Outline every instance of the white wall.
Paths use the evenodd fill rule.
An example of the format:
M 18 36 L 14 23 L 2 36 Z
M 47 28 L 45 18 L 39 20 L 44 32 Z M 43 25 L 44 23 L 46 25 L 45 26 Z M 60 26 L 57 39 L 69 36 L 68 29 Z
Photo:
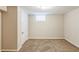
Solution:
M 28 38 L 28 15 L 24 9 L 22 9 L 21 14 L 21 29 L 22 35 L 21 37 L 22 41 L 22 45 Z
M 18 42 L 17 47 L 18 45 L 18 50 L 19 50 L 25 41 L 28 40 L 28 15 L 26 11 L 22 8 L 20 7 L 18 7 L 17 12 L 18 19 L 17 24 L 18 25 L 17 28 L 18 33 L 17 34 L 18 38 Z
M 64 36 L 64 27 L 63 22 L 64 24 L 63 15 L 47 15 L 46 17 L 46 21 L 42 23 L 36 22 L 35 15 L 30 15 L 29 18 L 29 38 L 32 39 L 65 39 L 63 38 Z
M 79 8 L 74 10 L 73 10 L 68 13 L 64 15 L 64 35 L 66 40 L 67 40 L 76 46 L 79 47 Z

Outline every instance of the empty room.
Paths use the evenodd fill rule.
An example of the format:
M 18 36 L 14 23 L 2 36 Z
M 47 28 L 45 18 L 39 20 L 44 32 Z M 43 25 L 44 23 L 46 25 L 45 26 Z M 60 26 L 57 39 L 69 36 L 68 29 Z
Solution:
M 3 52 L 79 52 L 79 6 L 0 6 L 0 51 Z

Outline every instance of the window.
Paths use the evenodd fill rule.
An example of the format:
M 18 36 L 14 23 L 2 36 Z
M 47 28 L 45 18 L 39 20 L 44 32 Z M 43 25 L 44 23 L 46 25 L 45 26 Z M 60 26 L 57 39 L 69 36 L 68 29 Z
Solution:
M 45 22 L 46 18 L 46 16 L 44 15 L 36 15 L 36 21 L 39 22 Z

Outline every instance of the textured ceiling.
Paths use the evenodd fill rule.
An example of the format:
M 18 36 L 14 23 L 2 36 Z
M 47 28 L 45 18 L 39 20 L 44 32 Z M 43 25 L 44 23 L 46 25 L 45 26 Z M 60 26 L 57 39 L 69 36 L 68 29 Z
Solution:
M 34 6 L 24 6 L 23 8 L 27 11 L 28 11 L 29 14 L 36 14 L 40 13 L 45 14 L 63 14 L 68 12 L 74 9 L 79 8 L 79 6 L 52 6 L 52 8 L 44 10 L 36 7 Z

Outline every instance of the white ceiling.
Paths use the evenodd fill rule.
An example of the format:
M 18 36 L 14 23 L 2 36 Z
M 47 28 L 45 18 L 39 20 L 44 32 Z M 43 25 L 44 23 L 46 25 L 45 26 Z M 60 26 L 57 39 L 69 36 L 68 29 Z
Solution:
M 23 8 L 27 11 L 28 11 L 29 14 L 41 14 L 39 13 L 46 14 L 63 14 L 68 12 L 74 9 L 79 8 L 79 6 L 52 6 L 52 8 L 45 10 L 40 9 L 34 6 L 24 6 Z

